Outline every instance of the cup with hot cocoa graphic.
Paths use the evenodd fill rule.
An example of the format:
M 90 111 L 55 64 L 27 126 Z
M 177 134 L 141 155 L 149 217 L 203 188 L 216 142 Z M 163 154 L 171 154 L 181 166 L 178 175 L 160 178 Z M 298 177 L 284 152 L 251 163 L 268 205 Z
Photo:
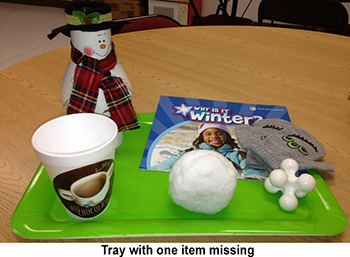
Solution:
M 103 213 L 108 207 L 113 186 L 114 170 L 114 161 L 115 149 L 118 145 L 118 128 L 115 122 L 109 118 L 100 114 L 88 113 L 80 113 L 78 114 L 72 114 L 54 119 L 46 123 L 37 129 L 32 138 L 32 142 L 36 155 L 43 164 L 54 186 L 55 191 L 71 217 L 79 219 L 87 219 L 96 217 Z

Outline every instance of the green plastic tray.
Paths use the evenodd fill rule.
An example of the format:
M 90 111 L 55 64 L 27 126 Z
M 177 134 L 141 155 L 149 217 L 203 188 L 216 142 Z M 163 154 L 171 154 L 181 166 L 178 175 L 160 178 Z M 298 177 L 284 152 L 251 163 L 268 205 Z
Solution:
M 282 235 L 331 235 L 340 233 L 346 228 L 347 224 L 346 216 L 334 197 L 317 171 L 309 171 L 315 177 L 317 184 L 316 188 L 305 197 L 299 200 L 299 207 L 294 212 L 286 212 L 279 207 L 278 200 L 281 194 L 270 194 L 264 188 L 263 182 L 244 180 L 239 180 L 235 193 L 229 205 L 222 211 L 214 215 L 208 215 L 190 212 L 173 203 L 168 192 L 168 173 L 151 171 L 139 170 L 139 166 L 155 114 L 138 114 L 142 127 L 137 130 L 124 132 L 124 142 L 116 151 L 115 162 L 115 179 L 111 202 L 107 210 L 97 218 L 87 221 L 78 221 L 69 217 L 55 192 L 44 167 L 40 165 L 15 211 L 11 220 L 11 225 L 15 233 L 23 237 L 43 239 L 56 238 L 89 238 L 104 237 L 186 235 L 201 235 L 246 234 L 259 235 L 263 234 Z

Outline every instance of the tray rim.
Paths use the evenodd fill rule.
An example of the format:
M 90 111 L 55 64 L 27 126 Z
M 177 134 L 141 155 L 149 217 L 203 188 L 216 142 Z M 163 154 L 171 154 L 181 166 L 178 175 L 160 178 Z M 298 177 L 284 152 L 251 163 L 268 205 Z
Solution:
M 269 231 L 257 231 L 253 232 L 249 230 L 237 232 L 230 231 L 224 232 L 220 231 L 212 232 L 204 232 L 206 231 L 198 232 L 182 232 L 184 231 L 174 232 L 165 231 L 157 233 L 140 232 L 138 233 L 133 232 L 119 233 L 106 233 L 102 235 L 75 235 L 66 230 L 49 231 L 33 231 L 30 227 L 25 224 L 21 225 L 19 220 L 21 215 L 23 215 L 22 208 L 27 198 L 32 196 L 31 190 L 36 186 L 38 180 L 43 178 L 43 176 L 48 176 L 45 171 L 44 167 L 41 163 L 31 180 L 22 197 L 11 218 L 11 227 L 15 233 L 22 237 L 30 239 L 66 239 L 89 238 L 106 238 L 129 237 L 135 237 L 182 236 L 201 236 L 224 235 L 282 235 L 296 236 L 300 235 L 305 236 L 325 236 L 338 234 L 344 231 L 347 225 L 347 218 L 340 206 L 318 172 L 314 170 L 309 171 L 317 180 L 316 190 L 322 189 L 321 194 L 325 194 L 326 198 L 330 198 L 335 213 L 325 213 L 334 215 L 334 217 L 338 218 L 339 224 L 337 229 L 332 228 L 332 232 L 328 231 L 321 232 L 321 230 L 315 230 L 315 232 L 306 233 L 306 232 L 299 233 L 296 231 L 284 231 L 284 233 Z M 155 114 L 150 114 L 137 114 L 140 118 L 140 122 L 144 124 L 141 129 L 149 129 Z M 210 219 L 204 219 L 204 222 L 197 220 L 190 220 L 190 222 L 201 224 L 216 223 L 220 220 Z M 188 223 L 187 219 L 182 220 L 176 220 L 177 226 L 183 222 Z M 128 220 L 118 220 L 117 222 L 128 223 Z M 32 218 L 33 223 L 33 216 L 30 215 L 26 218 Z M 133 224 L 136 220 L 130 219 Z M 94 222 L 94 220 L 82 222 Z M 259 183 L 261 182 L 255 181 L 252 183 Z M 162 220 L 158 220 L 158 222 L 162 223 Z M 169 222 L 169 219 L 164 219 L 168 222 Z M 141 151 L 141 159 L 143 151 Z M 151 173 L 155 171 L 147 171 Z M 79 221 L 71 221 L 75 223 Z M 145 172 L 140 170 L 139 170 L 139 172 Z M 308 224 L 312 226 L 315 224 Z

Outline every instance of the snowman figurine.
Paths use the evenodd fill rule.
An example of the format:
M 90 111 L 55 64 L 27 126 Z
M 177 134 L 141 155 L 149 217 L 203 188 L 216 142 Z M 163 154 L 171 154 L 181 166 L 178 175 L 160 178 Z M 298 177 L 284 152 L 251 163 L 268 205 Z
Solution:
M 111 36 L 117 33 L 128 22 L 122 21 L 112 21 L 111 9 L 108 4 L 101 2 L 72 2 L 65 6 L 67 25 L 55 29 L 48 35 L 49 39 L 53 39 L 57 34 L 61 33 L 71 38 L 71 59 L 65 72 L 61 87 L 61 100 L 64 106 L 67 110 L 67 114 L 76 113 L 93 112 L 103 114 L 112 118 L 117 124 L 120 131 L 139 128 L 139 124 L 131 102 L 132 98 L 132 89 L 130 81 L 125 71 L 122 66 L 118 61 L 115 54 L 114 47 Z

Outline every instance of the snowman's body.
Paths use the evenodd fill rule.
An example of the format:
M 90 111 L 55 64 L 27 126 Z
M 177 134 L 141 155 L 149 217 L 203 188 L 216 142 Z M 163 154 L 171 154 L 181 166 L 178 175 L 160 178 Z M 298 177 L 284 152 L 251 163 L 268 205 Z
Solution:
M 105 59 L 112 50 L 111 33 L 110 28 L 105 30 L 95 31 L 71 31 L 71 42 L 74 47 L 81 52 L 90 57 L 99 60 Z M 77 65 L 70 60 L 63 79 L 61 86 L 61 100 L 65 108 L 67 108 L 71 96 L 73 84 L 75 70 Z M 123 81 L 127 87 L 132 98 L 132 89 L 130 81 L 121 63 L 117 62 L 115 66 L 110 72 L 112 76 L 120 77 Z M 95 113 L 99 113 L 104 114 L 109 116 L 108 108 L 106 100 L 103 92 L 100 88 L 95 109 Z

